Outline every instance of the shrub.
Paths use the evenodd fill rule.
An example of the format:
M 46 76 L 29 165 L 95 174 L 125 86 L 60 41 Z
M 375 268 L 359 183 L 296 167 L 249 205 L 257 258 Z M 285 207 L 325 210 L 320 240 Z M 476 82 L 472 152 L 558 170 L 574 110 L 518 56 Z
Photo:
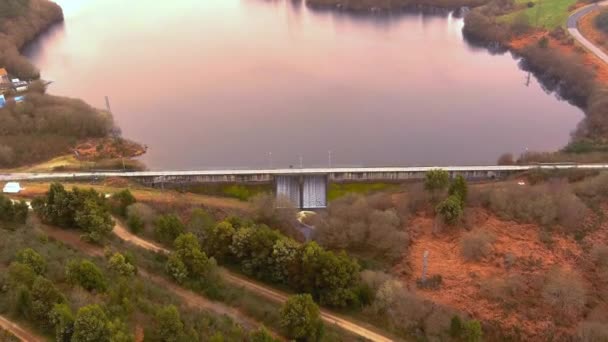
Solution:
M 493 235 L 484 231 L 480 230 L 475 230 L 465 234 L 461 240 L 461 253 L 466 260 L 473 261 L 478 261 L 487 256 L 491 253 L 492 249 L 491 243 L 493 243 L 494 239 Z
M 109 269 L 113 271 L 122 276 L 130 277 L 136 273 L 136 267 L 127 261 L 124 255 L 118 253 L 114 253 L 109 260 Z
M 83 307 L 78 310 L 74 323 L 74 332 L 72 337 L 72 341 L 90 341 L 109 342 L 111 334 L 109 327 L 109 321 L 106 315 L 99 305 L 94 304 Z
M 106 290 L 107 286 L 105 278 L 101 270 L 93 263 L 87 260 L 83 260 L 79 262 L 72 260 L 66 265 L 66 276 L 71 283 L 80 285 L 80 286 L 89 291 L 94 291 L 103 292 Z
M 465 179 L 462 175 L 458 175 L 452 182 L 447 193 L 451 196 L 455 196 L 459 198 L 461 203 L 461 207 L 463 207 L 467 201 L 468 193 L 468 187 L 467 183 Z
M 449 174 L 447 171 L 440 169 L 434 169 L 426 172 L 425 176 L 424 185 L 426 190 L 434 194 L 438 192 L 443 191 L 448 187 L 449 183 Z
M 224 221 L 214 225 L 204 228 L 201 239 L 204 251 L 218 260 L 226 260 L 230 254 L 230 246 L 236 231 L 232 225 L 228 222 Z
M 321 320 L 319 307 L 314 302 L 312 298 L 309 294 L 303 294 L 290 296 L 283 306 L 280 313 L 281 319 L 280 323 L 288 337 L 300 341 L 317 341 L 321 338 L 323 330 L 323 325 Z
M 437 205 L 436 209 L 437 215 L 438 213 L 444 222 L 450 225 L 454 225 L 458 223 L 462 217 L 463 213 L 462 204 L 460 197 L 452 195 Z
M 183 224 L 176 215 L 169 214 L 167 215 L 163 215 L 158 217 L 155 223 L 155 238 L 159 241 L 168 244 L 174 241 L 178 236 L 184 232 L 185 228 Z
M 127 222 L 127 226 L 132 233 L 137 235 L 138 234 L 144 230 L 145 224 L 142 218 L 136 214 L 130 214 L 128 217 Z
M 112 195 L 109 202 L 112 209 L 115 214 L 123 217 L 127 217 L 127 208 L 131 205 L 136 203 L 136 199 L 128 189 L 125 189 Z
M 73 313 L 69 306 L 64 303 L 59 304 L 55 304 L 50 314 L 51 320 L 55 328 L 55 333 L 56 341 L 70 341 L 72 337 L 74 329 L 74 324 L 75 318 Z
M 314 223 L 315 229 L 315 239 L 324 247 L 334 250 L 346 249 L 350 252 L 382 262 L 391 264 L 399 260 L 409 244 L 409 234 L 403 230 L 403 222 L 394 209 L 380 210 L 374 209 L 368 199 L 360 195 L 348 195 L 330 203 L 326 214 L 319 214 Z
M 161 341 L 180 341 L 184 334 L 184 325 L 181 319 L 179 312 L 175 306 L 169 305 L 158 309 L 155 315 L 156 327 L 154 335 Z
M 558 313 L 564 316 L 576 316 L 584 308 L 586 300 L 586 293 L 585 288 L 579 276 L 575 273 L 561 269 L 553 269 L 548 275 L 542 293 L 544 300 L 556 309 Z
M 43 326 L 50 326 L 52 323 L 52 316 L 51 314 L 55 304 L 63 303 L 65 299 L 59 290 L 54 285 L 51 281 L 41 276 L 38 276 L 32 286 L 31 294 L 32 302 L 32 312 L 35 319 Z
M 46 260 L 37 252 L 30 248 L 26 248 L 18 252 L 16 258 L 17 261 L 30 267 L 36 274 L 41 275 L 45 273 L 46 269 Z

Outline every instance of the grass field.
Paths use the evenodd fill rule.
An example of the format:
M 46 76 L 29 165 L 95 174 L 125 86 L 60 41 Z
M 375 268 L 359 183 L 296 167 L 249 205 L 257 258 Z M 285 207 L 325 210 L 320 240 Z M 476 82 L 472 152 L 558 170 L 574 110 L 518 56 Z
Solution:
M 380 191 L 388 190 L 397 188 L 400 185 L 389 183 L 330 183 L 328 193 L 328 200 L 331 201 L 339 198 L 351 193 L 360 194 L 368 194 L 373 192 Z
M 565 26 L 569 13 L 569 8 L 576 3 L 576 0 L 516 0 L 515 2 L 524 8 L 501 17 L 506 21 L 513 21 L 520 13 L 524 13 L 528 19 L 530 25 L 534 27 L 544 28 L 550 30 L 560 26 Z M 528 3 L 534 3 L 534 6 L 529 8 L 527 6 Z

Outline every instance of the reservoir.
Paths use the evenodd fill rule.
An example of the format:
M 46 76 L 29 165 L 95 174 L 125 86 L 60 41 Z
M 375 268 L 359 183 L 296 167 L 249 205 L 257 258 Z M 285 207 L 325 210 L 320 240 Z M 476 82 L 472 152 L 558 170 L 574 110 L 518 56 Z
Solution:
M 462 35 L 463 20 L 449 15 L 397 14 L 355 15 L 333 11 L 309 10 L 304 0 L 181 0 L 165 1 L 83 0 L 58 0 L 66 19 L 28 47 L 25 54 L 39 67 L 43 78 L 54 82 L 49 89 L 50 94 L 81 98 L 98 108 L 106 108 L 104 97 L 108 95 L 114 116 L 124 136 L 147 145 L 150 150 L 142 159 L 150 169 L 191 169 L 259 167 L 365 166 L 389 166 L 494 164 L 501 153 L 519 154 L 526 150 L 550 151 L 564 146 L 583 115 L 581 110 L 545 92 L 534 78 L 518 67 L 518 61 L 509 54 L 495 55 L 467 43 Z

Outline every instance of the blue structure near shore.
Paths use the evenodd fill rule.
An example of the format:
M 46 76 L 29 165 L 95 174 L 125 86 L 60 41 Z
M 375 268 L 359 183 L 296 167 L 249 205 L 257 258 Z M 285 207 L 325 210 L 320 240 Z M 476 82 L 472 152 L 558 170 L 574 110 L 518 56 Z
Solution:
M 4 95 L 0 95 L 0 108 L 3 108 L 4 107 L 6 103 L 6 99 L 5 99 Z

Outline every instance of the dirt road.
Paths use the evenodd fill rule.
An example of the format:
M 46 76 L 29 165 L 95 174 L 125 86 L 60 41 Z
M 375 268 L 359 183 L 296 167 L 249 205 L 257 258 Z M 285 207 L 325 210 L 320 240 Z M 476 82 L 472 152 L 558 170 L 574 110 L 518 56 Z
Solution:
M 384 342 L 393 341 L 392 339 L 372 331 L 358 323 L 343 318 L 322 308 L 321 313 L 322 319 L 327 323 L 335 325 L 345 330 L 372 341 Z M 282 292 L 265 286 L 224 269 L 221 270 L 225 280 L 235 285 L 246 288 L 253 292 L 270 300 L 281 303 L 287 301 L 288 295 Z M 140 247 L 149 250 L 159 253 L 169 253 L 169 250 L 141 238 L 132 234 L 119 224 L 114 227 L 114 233 L 122 239 Z
M 262 324 L 245 315 L 238 310 L 222 303 L 212 301 L 191 291 L 187 290 L 159 276 L 150 273 L 140 268 L 137 272 L 141 277 L 151 281 L 157 285 L 174 293 L 189 306 L 196 308 L 202 308 L 220 315 L 226 315 L 248 329 L 255 329 Z M 76 231 L 71 231 L 44 225 L 41 226 L 44 232 L 49 236 L 59 241 L 61 241 L 91 256 L 104 256 L 103 248 L 89 244 L 81 240 Z M 147 249 L 158 252 L 165 249 L 156 250 L 150 245 L 146 245 L 143 240 L 136 237 L 135 241 L 124 239 L 127 241 Z M 125 235 L 116 234 L 121 238 Z M 117 232 L 121 231 L 119 227 Z
M 19 325 L 11 321 L 4 316 L 0 315 L 0 327 L 5 330 L 9 331 L 11 333 L 19 339 L 23 341 L 30 342 L 43 342 L 47 340 L 34 334 L 23 328 Z

